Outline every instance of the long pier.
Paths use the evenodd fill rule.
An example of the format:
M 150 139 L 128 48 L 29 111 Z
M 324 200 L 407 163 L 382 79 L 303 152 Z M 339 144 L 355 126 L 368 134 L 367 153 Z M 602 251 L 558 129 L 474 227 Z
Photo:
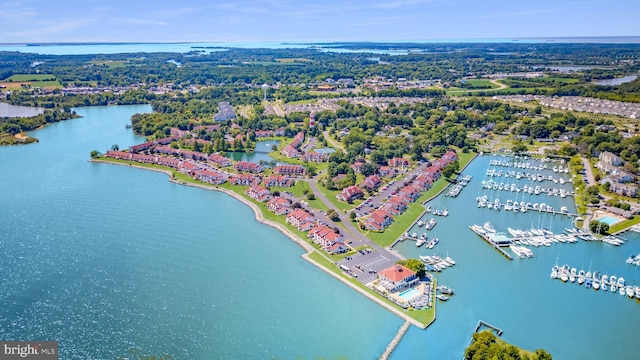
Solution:
M 381 356 L 380 356 L 379 360 L 387 360 L 395 349 L 401 340 L 404 335 L 410 327 L 410 323 L 406 320 L 404 323 L 399 329 L 396 335 L 395 336 L 387 346 L 385 350 Z
M 486 327 L 494 331 L 495 331 L 497 336 L 501 336 L 503 332 L 501 329 L 495 326 L 481 320 L 480 319 L 474 331 L 474 333 L 478 332 L 481 327 Z
M 484 240 L 496 250 L 504 256 L 509 260 L 513 260 L 513 257 L 503 249 L 494 242 L 490 237 L 486 235 L 476 231 L 472 226 L 469 226 L 470 230 L 480 237 Z

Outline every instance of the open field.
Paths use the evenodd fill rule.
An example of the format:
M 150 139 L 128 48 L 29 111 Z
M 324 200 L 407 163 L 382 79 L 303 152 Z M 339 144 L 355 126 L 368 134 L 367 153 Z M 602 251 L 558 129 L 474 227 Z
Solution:
M 496 88 L 500 87 L 500 86 L 494 83 L 489 79 L 470 79 L 465 82 L 473 86 L 487 86 L 491 88 Z
M 56 77 L 52 74 L 15 74 L 4 80 L 7 81 L 30 82 L 47 81 L 56 80 Z
M 88 63 L 98 66 L 106 66 L 111 69 L 125 67 L 127 61 L 123 60 L 95 60 Z
M 17 90 L 21 89 L 23 85 L 30 85 L 30 83 L 28 82 L 0 82 L 0 88 L 8 90 Z
M 286 63 L 303 62 L 314 62 L 314 61 L 309 59 L 303 58 L 276 58 L 275 60 L 278 62 Z

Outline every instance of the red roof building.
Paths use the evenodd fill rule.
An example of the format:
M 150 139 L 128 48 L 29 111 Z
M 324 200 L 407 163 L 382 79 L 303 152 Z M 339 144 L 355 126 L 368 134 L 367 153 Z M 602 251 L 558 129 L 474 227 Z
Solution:
M 271 199 L 271 195 L 269 191 L 265 188 L 259 185 L 255 185 L 248 188 L 245 192 L 245 194 L 254 199 L 261 202 L 267 201 Z
M 261 177 L 250 174 L 237 174 L 239 175 L 232 176 L 229 182 L 233 185 L 250 186 L 259 184 L 261 180 Z
M 278 215 L 283 215 L 289 213 L 291 210 L 291 205 L 290 201 L 283 197 L 278 196 L 273 198 L 267 202 L 267 208 L 271 211 Z
M 395 157 L 397 158 L 393 158 L 388 161 L 390 167 L 402 168 L 406 168 L 409 167 L 410 164 L 408 160 L 404 159 L 405 158 Z
M 264 177 L 263 182 L 264 186 L 271 187 L 289 187 L 293 186 L 294 182 L 293 179 L 283 175 L 270 175 L 272 176 Z
M 362 198 L 364 195 L 361 189 L 357 186 L 353 185 L 346 188 L 342 190 L 342 192 L 335 197 L 339 199 L 339 200 L 349 202 L 359 198 Z
M 306 173 L 306 169 L 303 166 L 299 165 L 277 165 L 273 170 L 273 174 L 280 175 L 303 175 Z
M 378 273 L 378 278 L 383 286 L 389 291 L 393 292 L 413 286 L 419 279 L 416 272 L 400 264 L 396 264 Z

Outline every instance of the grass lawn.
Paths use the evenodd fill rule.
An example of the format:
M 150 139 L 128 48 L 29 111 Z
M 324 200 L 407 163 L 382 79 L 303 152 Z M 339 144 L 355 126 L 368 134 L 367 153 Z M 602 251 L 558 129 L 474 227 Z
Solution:
M 337 274 L 351 283 L 364 290 L 368 293 L 381 300 L 386 302 L 401 311 L 405 313 L 410 317 L 427 326 L 435 320 L 435 309 L 434 307 L 424 310 L 405 310 L 395 304 L 374 291 L 368 288 L 355 279 L 345 274 L 330 261 L 319 253 L 318 252 L 314 252 L 307 255 L 313 260 L 324 266 L 331 271 Z M 435 303 L 435 298 L 431 300 L 434 305 Z
M 303 193 L 306 188 L 311 194 L 311 190 L 307 181 L 302 181 L 298 180 L 294 186 L 289 188 L 271 187 L 271 190 L 277 190 L 281 192 L 287 191 L 290 192 L 302 200 L 306 201 L 312 208 L 321 210 L 325 211 L 330 210 L 323 202 L 316 198 L 315 200 L 308 200 Z
M 610 227 L 608 232 L 611 233 L 615 233 L 622 230 L 626 229 L 632 226 L 640 223 L 640 216 L 634 216 L 633 219 L 628 219 L 621 222 L 615 224 Z
M 488 79 L 470 79 L 466 81 L 466 82 L 471 85 L 476 86 L 488 86 L 492 89 L 494 88 L 498 88 L 499 86 L 492 82 Z M 487 90 L 489 89 L 484 89 Z
M 353 209 L 363 201 L 361 200 L 356 200 L 351 204 L 344 202 L 340 201 L 335 197 L 342 191 L 336 190 L 328 190 L 323 186 L 319 184 L 318 187 L 323 194 L 327 197 L 334 207 L 338 210 L 348 211 Z
M 106 66 L 110 69 L 120 68 L 125 67 L 125 60 L 95 60 L 88 63 L 99 66 Z
M 40 88 L 49 87 L 60 87 L 62 86 L 59 82 L 58 80 L 51 80 L 47 81 L 35 81 L 29 82 L 30 86 L 33 87 L 42 87 Z
M 56 80 L 56 77 L 52 74 L 15 74 L 4 80 L 7 81 L 27 82 L 38 81 L 47 81 Z
M 295 105 L 310 104 L 316 102 L 316 99 L 309 99 L 305 100 L 300 100 L 287 103 L 287 105 Z
M 545 77 L 544 80 L 546 80 L 560 83 L 567 84 L 571 84 L 579 82 L 579 79 L 573 78 L 553 77 Z

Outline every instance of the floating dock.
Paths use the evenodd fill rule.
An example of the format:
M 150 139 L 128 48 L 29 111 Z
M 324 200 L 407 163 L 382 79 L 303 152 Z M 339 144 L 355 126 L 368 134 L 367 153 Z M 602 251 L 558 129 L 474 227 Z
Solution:
M 513 260 L 513 257 L 503 249 L 489 236 L 478 231 L 472 226 L 469 226 L 470 230 L 472 231 L 484 240 L 495 249 L 509 260 Z M 505 244 L 506 247 L 510 244 Z
M 503 332 L 501 329 L 495 326 L 481 320 L 480 320 L 477 325 L 475 329 L 474 333 L 476 333 L 483 327 L 489 328 L 495 332 L 497 336 L 501 336 Z

